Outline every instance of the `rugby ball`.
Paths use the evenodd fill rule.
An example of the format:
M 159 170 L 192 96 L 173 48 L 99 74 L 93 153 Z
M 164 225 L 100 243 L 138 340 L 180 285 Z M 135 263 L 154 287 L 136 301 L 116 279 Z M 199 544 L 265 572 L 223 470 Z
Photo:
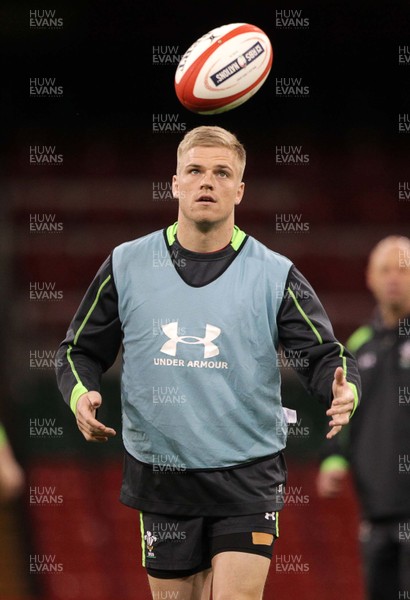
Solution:
M 181 58 L 175 73 L 174 84 L 177 97 L 184 107 L 195 113 L 211 115 L 228 111 L 244 103 L 259 90 L 268 77 L 273 62 L 273 49 L 269 38 L 259 27 L 246 23 L 231 23 L 213 29 L 201 37 L 191 45 Z

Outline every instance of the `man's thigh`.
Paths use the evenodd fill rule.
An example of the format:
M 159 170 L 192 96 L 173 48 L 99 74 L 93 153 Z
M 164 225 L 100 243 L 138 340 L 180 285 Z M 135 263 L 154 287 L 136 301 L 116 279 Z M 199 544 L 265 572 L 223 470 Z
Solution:
M 261 600 L 270 566 L 275 539 L 279 536 L 278 512 L 256 514 L 216 519 L 210 528 L 210 552 L 212 559 L 213 585 L 213 600 L 226 600 L 234 598 L 238 600 Z
M 162 579 L 148 575 L 148 580 L 153 600 L 210 600 L 211 596 L 212 580 L 212 570 L 208 569 L 190 576 L 184 577 L 178 577 L 170 579 Z
M 214 555 L 212 562 L 213 584 L 212 588 L 213 592 L 212 600 L 227 600 L 235 598 L 235 600 L 261 600 L 263 596 L 263 592 L 267 578 L 271 561 L 268 557 L 260 555 L 242 552 L 228 551 Z

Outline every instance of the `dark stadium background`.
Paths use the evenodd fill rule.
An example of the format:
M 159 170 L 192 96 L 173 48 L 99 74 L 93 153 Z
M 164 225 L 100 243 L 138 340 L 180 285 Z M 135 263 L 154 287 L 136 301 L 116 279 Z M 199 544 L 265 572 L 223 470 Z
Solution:
M 248 149 L 245 198 L 237 213 L 237 223 L 247 232 L 292 259 L 315 287 L 342 341 L 371 314 L 373 303 L 363 281 L 368 250 L 388 233 L 409 233 L 409 202 L 398 200 L 399 183 L 409 181 L 409 135 L 398 131 L 399 114 L 410 114 L 410 65 L 398 65 L 399 46 L 409 46 L 410 8 L 408 2 L 348 2 L 320 1 L 268 3 L 149 1 L 90 2 L 3 2 L 0 11 L 2 50 L 1 112 L 2 118 L 1 235 L 2 389 L 0 413 L 18 458 L 26 470 L 27 486 L 23 499 L 0 510 L 0 597 L 5 600 L 130 600 L 150 597 L 140 559 L 138 515 L 118 502 L 121 473 L 121 436 L 104 446 L 89 446 L 83 440 L 56 387 L 51 359 L 81 298 L 101 262 L 116 244 L 165 226 L 175 220 L 177 205 L 171 200 L 154 200 L 153 184 L 166 186 L 174 172 L 176 147 L 185 128 L 214 123 L 235 131 Z M 275 557 L 264 598 L 291 598 L 361 600 L 363 596 L 357 540 L 358 511 L 351 485 L 338 501 L 319 500 L 314 485 L 319 450 L 326 428 L 322 405 L 307 396 L 289 367 L 283 375 L 284 404 L 298 409 L 298 427 L 288 439 L 289 486 L 294 498 L 281 517 L 281 535 L 276 552 L 285 563 L 305 565 L 304 571 L 278 569 Z M 201 117 L 180 106 L 173 89 L 175 64 L 153 64 L 153 47 L 176 47 L 181 55 L 196 38 L 218 25 L 232 22 L 248 22 L 260 26 L 270 37 L 274 50 L 273 69 L 262 89 L 246 104 L 225 114 Z M 120 429 L 117 362 L 104 379 L 102 419 Z M 54 76 L 64 91 L 61 99 L 33 98 L 29 96 L 29 79 Z M 275 148 L 281 145 L 299 145 L 309 157 L 308 166 L 275 165 Z M 274 80 L 281 77 L 298 77 L 309 87 L 309 96 L 300 98 L 277 97 Z M 28 154 L 32 145 L 54 146 L 63 159 L 59 166 L 31 166 Z M 29 11 L 51 9 L 64 22 L 61 29 L 29 29 Z M 303 29 L 276 27 L 276 10 L 301 10 L 309 25 Z M 276 217 L 285 214 L 299 215 L 307 230 L 301 233 L 275 231 Z M 31 233 L 29 220 L 46 213 L 62 226 L 59 233 Z M 30 299 L 30 287 L 41 282 L 52 284 L 62 300 L 37 302 Z M 46 557 L 61 571 L 56 573 L 31 574 L 29 565 Z M 179 127 L 163 133 L 153 132 L 154 113 L 170 124 L 176 117 Z M 44 368 L 30 367 L 32 358 L 48 357 Z M 48 494 L 48 507 L 29 498 Z M 31 425 L 46 427 L 43 435 L 33 435 Z

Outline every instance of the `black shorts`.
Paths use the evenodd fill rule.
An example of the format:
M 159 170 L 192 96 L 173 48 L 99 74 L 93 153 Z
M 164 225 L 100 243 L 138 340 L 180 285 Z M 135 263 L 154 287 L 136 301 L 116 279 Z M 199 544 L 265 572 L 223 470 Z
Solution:
M 221 552 L 232 551 L 256 554 L 272 558 L 274 540 L 279 536 L 279 513 L 274 511 L 269 513 L 227 517 L 183 517 L 140 512 L 140 524 L 142 548 L 142 563 L 150 576 L 161 578 L 178 578 L 188 576 L 211 567 L 212 557 Z

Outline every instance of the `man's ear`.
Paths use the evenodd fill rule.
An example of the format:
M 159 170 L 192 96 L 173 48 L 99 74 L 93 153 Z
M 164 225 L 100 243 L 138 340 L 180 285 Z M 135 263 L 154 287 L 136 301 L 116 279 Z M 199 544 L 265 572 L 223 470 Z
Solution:
M 235 205 L 239 205 L 241 203 L 244 193 L 245 187 L 245 183 L 243 182 L 241 182 L 238 188 L 235 203 Z
M 173 175 L 172 182 L 172 193 L 174 198 L 179 198 L 179 190 L 178 179 L 177 175 Z

